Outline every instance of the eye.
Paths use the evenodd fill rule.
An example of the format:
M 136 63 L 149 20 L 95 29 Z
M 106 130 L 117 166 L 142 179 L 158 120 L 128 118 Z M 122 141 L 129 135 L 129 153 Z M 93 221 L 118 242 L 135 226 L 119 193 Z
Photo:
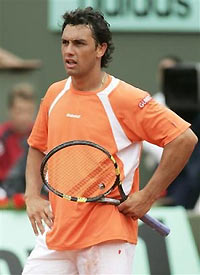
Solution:
M 64 45 L 68 44 L 68 41 L 64 39 L 62 39 L 62 44 Z
M 86 44 L 84 41 L 80 40 L 76 40 L 75 43 L 77 46 L 81 46 Z

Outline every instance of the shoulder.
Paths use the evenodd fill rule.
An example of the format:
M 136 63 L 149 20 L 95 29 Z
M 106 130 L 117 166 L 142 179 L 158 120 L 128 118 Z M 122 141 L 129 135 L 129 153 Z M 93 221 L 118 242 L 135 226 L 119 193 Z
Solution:
M 67 79 L 65 79 L 54 83 L 50 85 L 47 91 L 47 94 L 56 94 L 60 92 L 64 89 Z
M 140 98 L 146 95 L 148 92 L 133 85 L 128 83 L 121 80 L 119 82 L 119 87 L 118 87 L 121 91 L 125 97 L 130 96 L 136 98 Z
M 50 85 L 45 95 L 42 99 L 41 101 L 46 103 L 47 105 L 51 104 L 51 103 L 62 90 L 64 89 L 67 79 L 65 79 L 54 83 Z
M 53 83 L 50 85 L 48 90 L 55 89 L 63 89 L 66 83 L 67 79 L 64 79 Z
M 119 82 L 117 86 L 110 95 L 110 99 L 113 104 L 120 106 L 123 108 L 136 107 L 141 107 L 141 104 L 147 104 L 152 98 L 149 92 L 145 91 L 130 84 L 121 80 L 119 80 Z

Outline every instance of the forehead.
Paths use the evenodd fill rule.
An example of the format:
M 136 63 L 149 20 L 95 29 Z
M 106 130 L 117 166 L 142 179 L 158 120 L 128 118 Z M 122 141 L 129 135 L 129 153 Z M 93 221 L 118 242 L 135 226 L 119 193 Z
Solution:
M 13 103 L 11 107 L 12 109 L 22 107 L 28 107 L 26 106 L 30 107 L 30 105 L 34 105 L 34 102 L 32 100 L 26 99 L 20 97 L 16 97 L 13 102 Z
M 165 59 L 162 61 L 161 60 L 160 67 L 161 68 L 166 68 L 176 65 L 176 62 L 173 60 L 169 58 L 168 60 L 167 58 Z
M 83 39 L 87 40 L 92 38 L 93 40 L 93 35 L 91 29 L 89 25 L 66 25 L 66 26 L 63 32 L 62 37 L 63 38 L 69 40 L 78 40 Z

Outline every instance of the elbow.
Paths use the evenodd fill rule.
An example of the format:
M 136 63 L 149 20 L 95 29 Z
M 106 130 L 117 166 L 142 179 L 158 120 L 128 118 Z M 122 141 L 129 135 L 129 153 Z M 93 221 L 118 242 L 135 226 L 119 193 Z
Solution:
M 191 129 L 190 128 L 188 129 L 180 135 L 174 140 L 168 144 L 167 143 L 166 148 L 172 148 L 174 151 L 174 148 L 177 152 L 177 150 L 182 153 L 184 152 L 186 153 L 187 151 L 190 155 L 192 153 L 198 141 L 198 139 L 197 137 Z
M 190 128 L 186 130 L 180 137 L 180 143 L 182 144 L 183 150 L 185 147 L 185 149 L 187 148 L 192 151 L 193 151 L 195 147 L 198 142 L 198 139 L 194 132 L 193 132 Z
M 194 133 L 193 131 L 189 129 L 191 133 L 190 134 L 190 143 L 194 145 L 192 146 L 195 147 L 198 142 L 198 138 Z

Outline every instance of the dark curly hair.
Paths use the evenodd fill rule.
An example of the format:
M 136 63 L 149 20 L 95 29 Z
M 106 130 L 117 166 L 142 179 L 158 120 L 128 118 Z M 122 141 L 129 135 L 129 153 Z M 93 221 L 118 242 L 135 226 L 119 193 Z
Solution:
M 98 11 L 95 11 L 92 7 L 88 7 L 84 9 L 76 9 L 75 11 L 67 12 L 63 15 L 64 22 L 62 26 L 62 34 L 67 24 L 74 25 L 89 25 L 91 29 L 94 39 L 96 42 L 96 47 L 98 44 L 102 45 L 103 43 L 107 43 L 107 48 L 105 53 L 101 60 L 101 67 L 107 67 L 109 62 L 112 60 L 111 54 L 112 54 L 114 50 L 114 46 L 112 40 L 112 36 L 109 27 L 110 27 L 109 23 L 105 21 L 103 14 Z

